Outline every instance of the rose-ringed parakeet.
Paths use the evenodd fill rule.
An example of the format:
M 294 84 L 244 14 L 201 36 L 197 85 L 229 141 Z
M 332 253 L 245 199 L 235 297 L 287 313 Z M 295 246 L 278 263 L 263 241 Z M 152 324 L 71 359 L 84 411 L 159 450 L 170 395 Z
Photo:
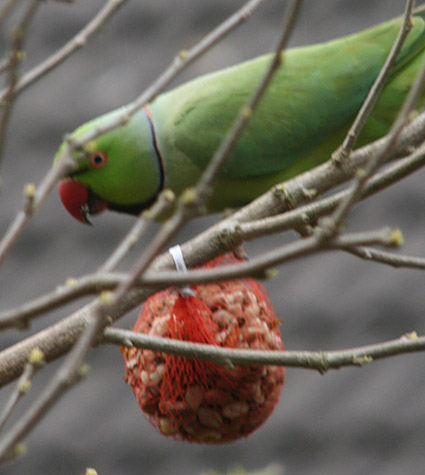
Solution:
M 387 57 L 401 27 L 401 19 L 397 18 L 359 33 L 321 44 L 291 49 L 285 52 L 283 64 L 276 73 L 255 114 L 221 171 L 207 205 L 208 212 L 244 205 L 271 187 L 328 159 L 341 142 Z M 200 77 L 161 95 L 134 115 L 125 125 L 102 135 L 88 144 L 90 156 L 78 162 L 78 168 L 59 183 L 60 196 L 67 210 L 80 221 L 88 223 L 88 216 L 106 209 L 137 214 L 153 203 L 162 189 L 169 188 L 178 194 L 195 184 L 240 110 L 260 80 L 271 59 L 270 54 Z M 384 89 L 357 143 L 363 145 L 385 134 L 394 119 L 423 60 L 425 48 L 425 7 L 416 10 L 413 25 Z M 119 109 L 82 125 L 72 135 L 77 139 L 123 110 Z M 56 156 L 62 152 L 62 145 Z

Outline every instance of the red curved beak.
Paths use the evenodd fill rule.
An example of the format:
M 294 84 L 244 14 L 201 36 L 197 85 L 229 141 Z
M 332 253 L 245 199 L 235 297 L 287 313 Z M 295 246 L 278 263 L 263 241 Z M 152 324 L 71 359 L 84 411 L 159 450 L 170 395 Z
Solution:
M 61 180 L 58 185 L 60 198 L 67 211 L 76 219 L 81 222 L 87 224 L 91 224 L 88 218 L 89 215 L 98 213 L 106 209 L 108 206 L 107 202 L 101 199 L 91 192 L 91 190 L 81 183 L 69 178 Z

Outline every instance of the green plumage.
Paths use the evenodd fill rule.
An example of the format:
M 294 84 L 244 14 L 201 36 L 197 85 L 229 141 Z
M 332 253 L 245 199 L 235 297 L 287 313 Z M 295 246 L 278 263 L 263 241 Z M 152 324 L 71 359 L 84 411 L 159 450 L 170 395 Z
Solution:
M 399 18 L 362 32 L 322 44 L 288 50 L 284 55 L 284 62 L 274 77 L 253 118 L 226 162 L 208 205 L 210 211 L 245 204 L 274 184 L 289 178 L 326 160 L 341 142 L 390 51 L 402 24 Z M 159 96 L 149 107 L 153 118 L 154 138 L 145 109 L 138 112 L 127 125 L 103 136 L 90 145 L 92 149 L 104 152 L 109 160 L 102 169 L 93 169 L 87 160 L 80 163 L 80 169 L 74 179 L 84 184 L 111 208 L 136 213 L 149 203 L 163 186 L 173 189 L 177 194 L 186 188 L 194 185 L 239 112 L 262 77 L 271 59 L 269 54 L 229 68 L 200 77 Z M 422 7 L 414 18 L 414 25 L 404 45 L 389 79 L 357 144 L 362 145 L 386 133 L 401 105 L 423 59 L 425 44 L 425 13 Z M 81 127 L 73 134 L 77 137 L 108 118 L 109 113 Z M 158 163 L 157 151 L 162 156 Z

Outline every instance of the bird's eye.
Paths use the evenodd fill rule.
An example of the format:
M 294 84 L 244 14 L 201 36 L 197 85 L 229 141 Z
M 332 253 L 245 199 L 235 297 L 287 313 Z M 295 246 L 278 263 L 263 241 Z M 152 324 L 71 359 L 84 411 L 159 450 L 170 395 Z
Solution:
M 90 165 L 94 168 L 101 168 L 105 166 L 107 162 L 107 157 L 105 153 L 103 152 L 98 151 L 93 153 L 90 157 Z

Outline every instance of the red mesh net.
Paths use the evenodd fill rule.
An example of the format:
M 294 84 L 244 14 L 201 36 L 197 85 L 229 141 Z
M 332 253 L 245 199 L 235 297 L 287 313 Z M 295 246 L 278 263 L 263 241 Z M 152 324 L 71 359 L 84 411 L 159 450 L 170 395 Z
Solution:
M 131 386 L 139 405 L 162 434 L 193 442 L 216 443 L 229 442 L 248 435 L 266 420 L 276 405 L 284 382 L 284 368 L 276 366 L 241 366 L 229 369 L 213 363 L 134 348 L 122 348 L 125 361 L 126 379 Z M 225 282 L 191 286 L 195 296 L 181 296 L 177 288 L 169 288 L 154 295 L 146 301 L 133 330 L 141 333 L 224 347 L 275 350 L 283 350 L 283 344 L 279 329 L 279 322 L 263 287 L 251 278 Z M 209 262 L 205 267 L 213 267 L 238 261 L 233 255 L 226 255 Z

